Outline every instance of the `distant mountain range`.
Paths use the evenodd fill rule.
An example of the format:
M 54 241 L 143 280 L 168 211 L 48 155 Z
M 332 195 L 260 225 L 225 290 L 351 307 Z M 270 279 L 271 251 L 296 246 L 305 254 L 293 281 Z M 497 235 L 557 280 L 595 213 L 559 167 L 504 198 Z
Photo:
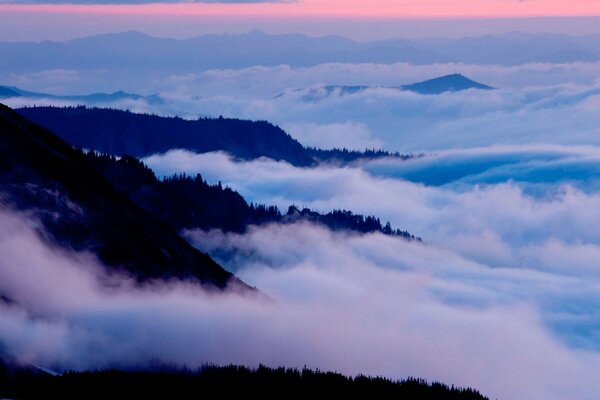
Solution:
M 26 67 L 25 62 L 43 61 L 48 68 L 64 68 L 68 65 L 77 68 L 101 68 L 146 61 L 147 67 L 184 69 L 237 68 L 259 65 L 281 65 L 306 66 L 330 62 L 342 62 L 359 63 L 364 62 L 385 63 L 406 62 L 414 64 L 425 64 L 447 62 L 512 65 L 530 62 L 564 62 L 600 60 L 600 35 L 573 36 L 562 34 L 534 34 L 514 32 L 502 34 L 457 38 L 388 39 L 375 41 L 359 42 L 338 36 L 311 37 L 301 34 L 269 34 L 256 30 L 243 34 L 206 35 L 185 39 L 156 38 L 136 31 L 98 35 L 62 42 L 0 42 L 0 56 L 5 56 L 5 68 L 11 65 Z M 161 58 L 150 58 L 159 53 Z
M 390 157 L 406 159 L 414 156 L 375 150 L 361 152 L 345 150 L 323 150 L 305 147 L 280 128 L 265 121 L 253 121 L 225 118 L 201 118 L 197 120 L 186 120 L 175 117 L 163 117 L 111 109 L 90 108 L 82 107 L 39 107 L 23 108 L 16 110 L 22 115 L 56 133 L 59 137 L 75 146 L 115 155 L 130 155 L 141 158 L 175 149 L 183 149 L 199 153 L 218 151 L 224 151 L 239 159 L 249 160 L 263 157 L 286 161 L 296 166 L 308 166 L 320 163 L 348 163 L 363 159 Z
M 91 105 L 100 104 L 105 104 L 120 101 L 127 100 L 144 101 L 149 104 L 161 104 L 165 101 L 158 95 L 145 96 L 119 91 L 112 93 L 96 93 L 84 95 L 56 95 L 45 93 L 33 92 L 20 89 L 16 87 L 4 86 L 0 86 L 0 99 L 17 98 L 25 98 L 35 100 L 42 99 L 55 100 L 59 100 L 81 104 Z
M 233 281 L 240 283 L 232 274 L 226 271 L 208 256 L 192 247 L 173 229 L 137 206 L 112 186 L 89 162 L 84 155 L 47 130 L 29 121 L 0 103 L 0 195 L 3 207 L 30 214 L 32 219 L 42 224 L 39 231 L 44 238 L 55 245 L 68 249 L 93 253 L 107 266 L 126 271 L 141 280 L 156 278 L 165 279 L 195 279 L 205 284 L 223 288 Z
M 420 82 L 411 84 L 390 87 L 382 86 L 371 86 L 357 85 L 353 86 L 335 85 L 330 85 L 301 89 L 292 90 L 291 93 L 301 93 L 306 92 L 302 97 L 302 101 L 317 101 L 328 97 L 332 95 L 338 95 L 343 96 L 357 94 L 370 89 L 385 89 L 403 91 L 409 91 L 425 95 L 437 95 L 448 92 L 454 92 L 472 89 L 483 90 L 491 90 L 495 88 L 474 81 L 460 74 L 452 74 Z M 281 93 L 276 98 L 284 97 L 287 94 Z
M 311 37 L 300 34 L 270 35 L 256 30 L 245 34 L 206 35 L 187 39 L 170 39 L 153 37 L 135 31 L 94 36 L 63 42 L 0 42 L 0 75 L 32 73 L 42 71 L 90 71 L 97 82 L 106 79 L 102 87 L 110 87 L 110 81 L 127 91 L 146 86 L 150 79 L 178 74 L 196 73 L 210 69 L 244 68 L 258 65 L 273 66 L 285 64 L 295 67 L 304 67 L 333 62 L 354 63 L 392 63 L 403 62 L 414 64 L 452 63 L 513 65 L 543 62 L 559 63 L 578 62 L 594 62 L 600 60 L 600 35 L 573 36 L 558 34 L 528 34 L 515 32 L 505 34 L 458 38 L 397 39 L 365 42 L 358 42 L 337 36 Z
M 372 88 L 381 88 L 410 91 L 421 94 L 438 94 L 471 89 L 492 90 L 492 87 L 476 82 L 460 74 L 452 74 L 416 83 L 391 87 L 329 85 L 304 89 L 298 89 L 292 92 L 309 91 L 302 98 L 306 101 L 313 101 L 327 97 L 333 94 L 348 95 L 359 93 Z M 0 86 L 0 99 L 19 98 L 30 100 L 56 100 L 78 105 L 94 106 L 98 105 L 109 106 L 122 107 L 122 100 L 142 101 L 150 105 L 164 104 L 166 100 L 158 94 L 147 96 L 119 91 L 112 93 L 96 93 L 84 95 L 59 95 L 27 91 L 13 86 Z M 285 96 L 285 94 L 279 94 L 276 98 Z

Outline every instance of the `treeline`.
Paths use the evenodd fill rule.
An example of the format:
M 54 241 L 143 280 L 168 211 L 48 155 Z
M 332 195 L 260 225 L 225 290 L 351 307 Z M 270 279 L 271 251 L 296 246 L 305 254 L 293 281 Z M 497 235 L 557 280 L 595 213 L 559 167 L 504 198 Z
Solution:
M 292 204 L 284 216 L 278 221 L 272 221 L 285 223 L 301 221 L 308 221 L 326 226 L 333 230 L 348 230 L 363 233 L 368 233 L 379 232 L 387 235 L 398 236 L 411 240 L 416 240 L 421 241 L 421 239 L 411 234 L 407 231 L 398 229 L 393 229 L 389 221 L 383 226 L 380 219 L 373 216 L 366 216 L 359 214 L 355 214 L 350 211 L 344 210 L 334 210 L 326 214 L 321 214 L 306 208 L 301 210 Z
M 389 223 L 382 224 L 379 218 L 357 214 L 344 210 L 337 210 L 324 214 L 305 208 L 301 210 L 295 206 L 290 206 L 284 215 L 277 207 L 258 204 L 248 204 L 240 194 L 230 188 L 224 186 L 219 182 L 213 185 L 206 182 L 200 174 L 193 176 L 178 174 L 159 180 L 150 168 L 134 157 L 130 156 L 117 157 L 92 151 L 84 153 L 95 169 L 108 179 L 111 184 L 138 206 L 179 231 L 186 229 L 219 229 L 232 232 L 244 232 L 248 226 L 272 223 L 290 223 L 305 221 L 323 225 L 333 230 L 347 230 L 363 233 L 377 232 L 413 240 L 421 240 L 405 230 L 393 229 Z
M 489 400 L 475 389 L 450 386 L 440 383 L 411 378 L 398 381 L 380 377 L 357 376 L 349 377 L 338 373 L 307 369 L 273 368 L 262 366 L 255 369 L 233 365 L 225 367 L 206 366 L 195 371 L 187 369 L 135 372 L 112 370 L 81 372 L 69 372 L 57 377 L 27 369 L 5 374 L 0 368 L 0 398 L 33 399 L 46 398 L 69 399 L 99 398 L 112 399 L 126 398 L 147 399 L 182 399 L 201 398 L 216 394 L 225 397 L 236 395 L 259 398 L 308 396 L 315 397 L 335 393 L 336 397 L 345 396 L 365 396 L 369 398 L 390 398 L 410 400 L 432 399 L 439 400 Z
M 369 159 L 385 157 L 412 158 L 414 155 L 404 155 L 377 150 L 356 151 L 344 149 L 324 150 L 305 147 L 282 129 L 266 121 L 253 121 L 234 118 L 199 118 L 195 120 L 188 120 L 177 117 L 165 117 L 148 114 L 139 114 L 121 110 L 105 108 L 37 106 L 17 109 L 20 114 L 48 129 L 73 146 L 90 149 L 119 156 L 130 155 L 141 158 L 175 149 L 183 149 L 198 153 L 225 151 L 237 159 L 250 160 L 265 157 L 303 167 L 317 165 L 321 163 L 347 163 L 362 159 Z
M 344 164 L 362 160 L 369 160 L 385 158 L 396 158 L 404 161 L 424 156 L 422 154 L 402 154 L 398 152 L 390 152 L 379 149 L 366 149 L 362 151 L 352 150 L 346 148 L 326 149 L 319 149 L 315 147 L 307 147 L 307 152 L 316 160 L 321 163 L 340 163 Z

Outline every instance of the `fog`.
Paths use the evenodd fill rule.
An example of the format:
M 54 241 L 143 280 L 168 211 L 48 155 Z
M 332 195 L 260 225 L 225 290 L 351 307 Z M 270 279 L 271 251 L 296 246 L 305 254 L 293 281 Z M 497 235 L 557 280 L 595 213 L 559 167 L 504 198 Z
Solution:
M 409 161 L 385 160 L 346 167 L 297 168 L 287 164 L 264 159 L 251 162 L 236 162 L 221 153 L 199 155 L 178 151 L 145 159 L 158 174 L 170 174 L 176 171 L 191 173 L 201 171 L 205 179 L 215 182 L 217 178 L 225 184 L 239 191 L 250 201 L 278 205 L 282 210 L 293 204 L 327 212 L 339 208 L 377 216 L 393 225 L 421 237 L 432 246 L 423 256 L 439 248 L 472 262 L 498 269 L 515 278 L 532 272 L 586 280 L 587 284 L 595 286 L 599 275 L 596 256 L 600 253 L 600 236 L 595 228 L 600 222 L 600 199 L 595 171 L 599 167 L 598 149 L 593 147 L 531 146 L 527 147 L 492 148 L 451 151 Z M 590 305 L 595 303 L 593 290 L 575 290 L 567 295 L 546 288 L 538 293 L 533 283 L 511 282 L 519 288 L 512 295 L 541 307 L 545 319 L 566 342 L 586 347 L 598 347 L 595 331 L 600 321 Z M 377 256 L 378 260 L 397 251 L 397 245 L 382 245 Z M 432 263 L 437 268 L 445 265 L 446 261 L 438 260 Z M 407 265 L 396 260 L 387 260 L 390 265 Z M 250 255 L 255 256 L 255 252 L 241 252 L 243 260 Z M 218 245 L 204 249 L 214 253 Z M 461 268 L 457 268 L 458 275 L 466 272 Z
M 255 67 L 238 70 L 214 70 L 153 81 L 146 89 L 160 94 L 163 103 L 151 104 L 143 100 L 126 100 L 97 105 L 192 118 L 200 116 L 219 116 L 265 120 L 278 124 L 305 145 L 327 148 L 343 146 L 354 149 L 377 148 L 407 152 L 437 151 L 452 148 L 540 143 L 563 144 L 600 144 L 600 117 L 597 112 L 600 96 L 597 63 L 575 63 L 571 64 L 529 64 L 511 67 L 446 64 L 419 66 L 404 64 L 383 65 L 375 64 L 326 64 L 308 68 L 274 67 Z M 475 80 L 498 88 L 491 91 L 472 90 L 438 95 L 424 95 L 382 87 L 401 85 L 456 72 L 462 73 Z M 51 88 L 59 84 L 51 79 L 88 82 L 88 76 L 73 77 L 76 72 L 56 71 L 45 75 L 13 77 L 14 83 L 33 81 L 42 86 L 46 77 Z M 334 94 L 311 99 L 310 94 L 323 85 L 368 85 L 372 88 L 353 94 Z M 14 98 L 5 100 L 11 106 L 42 104 L 70 104 L 62 100 Z
M 193 284 L 177 282 L 135 285 L 124 276 L 107 276 L 92 256 L 60 251 L 42 243 L 26 218 L 5 212 L 0 215 L 0 247 L 3 257 L 0 263 L 0 291 L 14 302 L 0 305 L 0 336 L 4 349 L 24 361 L 55 368 L 99 368 L 107 366 L 136 367 L 155 359 L 195 366 L 208 362 L 220 364 L 235 363 L 317 367 L 349 373 L 381 374 L 392 377 L 419 376 L 461 385 L 474 386 L 491 396 L 505 399 L 532 398 L 587 398 L 597 390 L 598 354 L 570 349 L 548 329 L 538 306 L 526 297 L 515 295 L 521 285 L 533 291 L 569 291 L 572 287 L 592 289 L 591 284 L 579 279 L 528 271 L 515 272 L 494 269 L 432 246 L 374 234 L 363 236 L 333 233 L 312 225 L 270 226 L 251 230 L 246 236 L 196 232 L 189 233 L 193 240 L 206 244 L 237 248 L 256 254 L 237 266 L 240 276 L 272 298 L 237 293 L 209 294 Z
M 0 212 L 0 294 L 12 301 L 0 301 L 0 344 L 21 360 L 58 369 L 145 366 L 152 358 L 195 366 L 205 363 L 312 367 L 350 373 L 380 374 L 394 378 L 414 376 L 477 388 L 493 399 L 592 399 L 598 391 L 600 307 L 600 180 L 600 86 L 597 63 L 567 64 L 530 64 L 513 67 L 444 64 L 423 66 L 360 64 L 327 64 L 309 68 L 271 67 L 207 71 L 150 82 L 147 89 L 161 93 L 162 105 L 130 100 L 106 105 L 138 111 L 195 118 L 208 115 L 270 120 L 284 128 L 304 144 L 323 147 L 380 148 L 425 154 L 405 162 L 391 158 L 348 165 L 301 168 L 267 159 L 240 162 L 223 153 L 196 154 L 176 149 L 143 160 L 160 176 L 183 172 L 201 175 L 211 183 L 222 182 L 253 202 L 286 208 L 291 204 L 325 212 L 340 208 L 377 217 L 424 239 L 422 243 L 377 234 L 359 235 L 308 224 L 253 226 L 244 234 L 189 230 L 182 235 L 267 296 L 235 292 L 216 294 L 188 282 L 154 282 L 139 286 L 122 274 L 108 274 L 93 256 L 56 249 L 41 241 L 34 216 Z M 387 88 L 458 71 L 497 90 L 469 91 L 429 96 Z M 35 76 L 15 75 L 15 84 L 29 80 L 60 91 L 88 78 L 79 71 L 52 71 Z M 369 89 L 353 94 L 306 97 L 324 85 L 369 85 Z M 20 98 L 7 101 L 12 106 L 47 102 Z

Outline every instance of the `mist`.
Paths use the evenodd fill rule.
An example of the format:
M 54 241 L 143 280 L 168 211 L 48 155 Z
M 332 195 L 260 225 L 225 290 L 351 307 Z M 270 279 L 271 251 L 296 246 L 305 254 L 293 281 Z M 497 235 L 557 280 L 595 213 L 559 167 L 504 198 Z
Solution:
M 497 302 L 495 288 L 436 272 L 440 269 L 479 277 L 490 283 L 506 274 L 439 249 L 377 234 L 361 236 L 333 233 L 312 225 L 274 226 L 253 229 L 246 235 L 225 235 L 215 232 L 189 232 L 195 243 L 239 248 L 258 255 L 237 266 L 240 277 L 257 286 L 271 298 L 232 292 L 218 294 L 205 292 L 200 286 L 182 282 L 153 282 L 139 287 L 125 276 L 108 275 L 92 256 L 61 251 L 44 244 L 25 217 L 3 212 L 0 216 L 0 247 L 2 251 L 0 291 L 12 301 L 1 305 L 0 339 L 5 350 L 24 361 L 59 369 L 78 369 L 112 367 L 138 367 L 154 359 L 196 367 L 204 363 L 312 367 L 350 373 L 380 374 L 395 378 L 418 376 L 461 385 L 475 386 L 490 396 L 508 399 L 528 397 L 555 399 L 567 397 L 584 398 L 598 389 L 596 382 L 598 353 L 569 350 L 543 323 L 538 307 L 523 299 L 509 297 Z M 525 273 L 523 279 L 561 288 L 569 279 Z M 480 298 L 479 304 L 465 304 L 447 297 Z
M 154 80 L 151 89 L 160 94 L 161 104 L 152 104 L 141 99 L 92 104 L 164 115 L 176 115 L 193 119 L 200 116 L 225 117 L 266 120 L 279 125 L 304 145 L 326 148 L 343 146 L 354 149 L 375 148 L 405 152 L 424 152 L 502 144 L 507 145 L 540 143 L 570 145 L 600 144 L 598 105 L 600 94 L 597 63 L 574 63 L 570 64 L 529 64 L 511 67 L 446 64 L 415 66 L 404 64 L 383 65 L 377 64 L 325 64 L 309 68 L 275 67 L 255 67 L 237 70 L 212 70 L 201 73 L 173 76 L 164 80 Z M 498 88 L 490 91 L 471 90 L 437 95 L 424 95 L 388 88 L 459 71 L 472 79 Z M 323 85 L 368 85 L 369 89 L 352 94 L 333 93 L 327 96 L 310 98 Z M 6 99 L 6 103 L 13 107 L 39 104 L 74 105 L 63 100 L 25 98 Z M 85 75 L 74 78 L 72 73 L 57 71 L 44 75 L 50 79 L 69 79 L 65 84 L 89 81 Z M 33 81 L 42 86 L 45 78 L 38 75 L 11 78 L 14 83 Z M 50 88 L 61 84 L 49 80 Z
M 286 66 L 209 70 L 131 83 L 132 88 L 160 94 L 161 103 L 129 100 L 98 105 L 184 117 L 219 116 L 268 120 L 281 126 L 303 144 L 316 147 L 378 148 L 425 154 L 405 162 L 391 158 L 302 169 L 266 158 L 240 162 L 223 153 L 196 154 L 177 149 L 143 159 L 159 177 L 180 173 L 201 174 L 205 180 L 234 188 L 249 202 L 278 206 L 283 211 L 291 204 L 325 212 L 340 208 L 377 217 L 424 239 L 422 243 L 384 235 L 336 232 L 308 223 L 252 227 L 244 234 L 194 230 L 183 231 L 184 238 L 261 292 L 257 294 L 232 290 L 217 294 L 189 281 L 155 281 L 139 285 L 130 276 L 108 270 L 91 254 L 75 253 L 49 245 L 35 217 L 3 210 L 0 219 L 0 348 L 22 361 L 55 369 L 145 368 L 155 359 L 195 367 L 208 363 L 302 367 L 403 378 L 413 376 L 476 388 L 493 399 L 592 399 L 600 387 L 597 377 L 600 372 L 600 231 L 600 133 L 598 63 L 534 64 L 507 66 L 450 63 L 427 65 L 336 64 L 303 68 Z M 60 93 L 92 91 L 113 77 L 101 71 L 54 70 L 8 75 L 15 86 L 37 85 L 38 90 Z M 457 72 L 497 89 L 489 91 L 470 90 L 431 96 L 388 88 Z M 324 85 L 366 85 L 370 88 L 356 93 L 309 97 Z M 12 106 L 39 104 L 73 105 L 63 100 L 15 98 L 6 100 Z
M 481 264 L 505 273 L 508 283 L 496 278 L 500 290 L 505 282 L 510 292 L 499 294 L 499 298 L 515 296 L 540 308 L 543 319 L 562 340 L 577 347 L 598 348 L 596 330 L 600 320 L 593 307 L 599 273 L 596 256 L 600 253 L 600 237 L 595 227 L 600 221 L 600 198 L 595 171 L 598 166 L 598 151 L 596 147 L 538 146 L 487 148 L 451 151 L 408 161 L 383 160 L 346 167 L 297 168 L 288 164 L 265 159 L 251 162 L 235 162 L 222 153 L 198 155 L 177 151 L 145 159 L 158 174 L 181 172 L 194 173 L 201 171 L 205 179 L 212 181 L 217 178 L 255 203 L 274 204 L 283 209 L 292 204 L 326 212 L 336 209 L 345 209 L 377 217 L 422 238 L 430 247 L 419 256 L 425 260 L 437 248 L 476 264 Z M 397 245 L 385 243 L 372 255 L 392 266 L 407 265 L 405 261 L 385 258 L 397 250 Z M 557 277 L 586 281 L 573 285 L 564 283 L 563 290 L 557 290 L 554 284 L 547 286 L 545 279 Z M 203 249 L 216 256 L 231 253 L 213 245 Z M 461 265 L 454 272 L 467 282 L 473 278 Z M 519 281 L 530 274 L 545 276 L 540 282 Z M 427 267 L 443 267 L 449 261 L 441 257 Z M 261 253 L 254 251 L 237 253 L 244 260 Z M 460 299 L 461 303 L 471 303 L 470 299 Z M 412 263 L 423 265 L 416 257 Z M 281 241 L 274 237 L 273 244 Z

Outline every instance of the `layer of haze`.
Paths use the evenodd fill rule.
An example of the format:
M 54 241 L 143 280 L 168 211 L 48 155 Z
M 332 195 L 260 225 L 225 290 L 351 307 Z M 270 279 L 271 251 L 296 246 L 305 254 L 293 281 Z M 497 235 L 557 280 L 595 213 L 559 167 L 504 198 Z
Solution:
M 143 101 L 127 100 L 109 103 L 104 105 L 136 111 L 196 118 L 200 116 L 219 116 L 267 120 L 283 127 L 303 144 L 320 147 L 379 148 L 409 152 L 426 152 L 501 144 L 555 144 L 600 145 L 600 116 L 597 111 L 600 101 L 599 63 L 529 64 L 507 67 L 458 64 L 413 65 L 400 64 L 326 64 L 305 68 L 294 68 L 287 66 L 246 68 L 237 70 L 212 70 L 154 81 L 147 89 L 161 94 L 163 104 L 149 104 Z M 410 83 L 455 72 L 459 72 L 475 80 L 498 88 L 490 91 L 473 90 L 432 96 L 386 88 Z M 34 84 L 42 91 L 61 86 L 75 88 L 91 76 L 73 71 L 51 71 L 46 74 L 38 73 L 14 75 L 12 81 L 15 86 L 28 87 Z M 54 100 L 16 98 L 5 101 L 12 106 L 43 104 L 76 104 Z M 324 90 L 324 85 L 367 85 L 369 89 L 353 94 Z
M 333 233 L 312 225 L 273 226 L 252 230 L 244 236 L 197 232 L 187 234 L 207 247 L 232 248 L 251 255 L 235 266 L 243 279 L 262 288 L 273 300 L 233 293 L 209 294 L 194 285 L 174 282 L 137 287 L 125 277 L 106 277 L 92 256 L 61 252 L 41 243 L 32 227 L 35 221 L 3 212 L 0 216 L 1 292 L 14 303 L 0 304 L 0 338 L 5 349 L 23 361 L 58 369 L 73 369 L 144 365 L 154 359 L 196 366 L 206 362 L 221 364 L 234 363 L 317 367 L 349 373 L 381 374 L 392 377 L 420 376 L 456 384 L 475 386 L 493 398 L 591 399 L 597 391 L 598 353 L 570 349 L 546 327 L 539 306 L 531 298 L 556 295 L 582 296 L 595 290 L 592 280 L 533 270 L 493 268 L 438 247 L 374 235 L 359 236 Z M 526 286 L 533 296 L 523 295 L 521 288 Z M 557 318 L 569 318 L 557 312 Z

